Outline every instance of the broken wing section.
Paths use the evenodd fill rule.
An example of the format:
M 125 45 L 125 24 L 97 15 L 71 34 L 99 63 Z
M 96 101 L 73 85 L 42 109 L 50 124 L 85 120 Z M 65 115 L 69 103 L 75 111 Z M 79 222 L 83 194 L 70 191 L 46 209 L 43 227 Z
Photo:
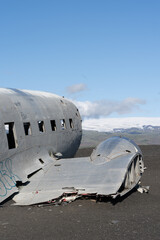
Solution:
M 128 139 L 119 137 L 113 137 L 99 144 L 97 148 L 93 152 L 90 157 L 81 158 L 61 159 L 43 168 L 31 177 L 30 177 L 28 185 L 20 188 L 18 193 L 13 199 L 17 205 L 28 205 L 46 202 L 59 198 L 65 194 L 70 193 L 76 194 L 77 197 L 89 194 L 93 194 L 106 196 L 110 196 L 114 198 L 119 195 L 122 196 L 134 188 L 138 183 L 144 170 L 143 158 L 142 153 L 138 146 L 135 143 Z

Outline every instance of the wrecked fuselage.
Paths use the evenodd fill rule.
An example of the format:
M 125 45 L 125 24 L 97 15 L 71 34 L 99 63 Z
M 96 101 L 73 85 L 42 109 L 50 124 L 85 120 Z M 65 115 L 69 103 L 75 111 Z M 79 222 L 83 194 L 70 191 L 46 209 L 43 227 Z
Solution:
M 12 89 L 0 89 L 0 98 L 1 102 L 0 115 L 0 130 L 1 134 L 0 157 L 0 203 L 14 193 L 17 193 L 13 199 L 18 205 L 28 205 L 52 201 L 68 194 L 73 194 L 74 198 L 81 196 L 93 194 L 100 196 L 109 196 L 113 198 L 124 195 L 131 190 L 138 184 L 144 169 L 142 152 L 136 144 L 130 140 L 125 138 L 117 137 L 110 138 L 99 144 L 90 157 L 76 158 L 72 158 L 80 144 L 82 134 L 81 123 L 81 119 L 77 108 L 69 101 L 65 99 L 49 93 L 27 91 L 23 91 Z

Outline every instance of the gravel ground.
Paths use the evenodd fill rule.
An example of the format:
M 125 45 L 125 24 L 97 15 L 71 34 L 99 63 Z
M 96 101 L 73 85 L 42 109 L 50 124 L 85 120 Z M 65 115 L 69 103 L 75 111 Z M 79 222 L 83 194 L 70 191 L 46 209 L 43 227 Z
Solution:
M 143 194 L 133 191 L 130 195 L 118 202 L 112 203 L 107 201 L 97 202 L 94 200 L 77 200 L 71 204 L 56 206 L 28 206 L 22 207 L 16 206 L 12 206 L 13 202 L 11 199 L 0 207 L 0 240 L 7 239 L 22 239 L 58 239 L 56 240 L 62 239 L 66 240 L 71 239 L 93 239 L 97 240 L 106 239 L 112 239 L 117 240 L 121 239 L 158 240 L 160 239 L 160 146 L 152 145 L 147 146 L 140 146 L 144 155 L 144 159 L 147 169 L 142 178 L 142 185 L 150 185 L 150 190 L 148 194 Z M 76 156 L 88 156 L 93 149 L 80 149 Z

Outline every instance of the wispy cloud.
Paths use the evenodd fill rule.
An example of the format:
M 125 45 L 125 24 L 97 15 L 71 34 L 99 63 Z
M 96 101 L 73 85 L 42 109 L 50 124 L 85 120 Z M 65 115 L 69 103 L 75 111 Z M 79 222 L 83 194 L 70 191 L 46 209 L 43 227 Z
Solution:
M 67 86 L 67 91 L 69 94 L 73 94 L 81 92 L 87 89 L 87 86 L 85 84 L 81 83 L 73 85 L 72 85 L 68 87 Z
M 120 115 L 127 114 L 128 114 L 135 110 L 139 109 L 139 106 L 144 104 L 146 103 L 145 100 L 144 100 L 137 98 L 128 98 L 121 101 L 115 101 L 103 100 L 91 102 L 92 101 L 79 102 L 81 101 L 74 101 L 75 104 L 78 108 L 83 118 L 94 118 L 105 117 L 111 115 L 112 113 L 116 113 Z

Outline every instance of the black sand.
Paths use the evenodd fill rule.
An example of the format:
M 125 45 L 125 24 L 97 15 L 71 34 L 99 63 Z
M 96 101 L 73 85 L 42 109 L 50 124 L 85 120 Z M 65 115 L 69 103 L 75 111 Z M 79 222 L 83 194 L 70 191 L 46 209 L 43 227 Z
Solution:
M 132 193 L 122 201 L 114 204 L 110 202 L 99 202 L 97 203 L 93 200 L 77 200 L 70 204 L 58 206 L 27 206 L 25 207 L 11 206 L 12 200 L 5 203 L 0 209 L 0 240 L 11 239 L 58 239 L 94 239 L 98 240 L 105 239 L 112 239 L 117 240 L 121 239 L 158 240 L 160 239 L 160 146 L 140 146 L 144 155 L 145 164 L 147 168 L 142 178 L 142 185 L 150 185 L 150 192 L 147 194 L 141 194 L 137 192 Z M 90 154 L 91 149 L 79 150 L 78 155 L 85 156 Z

